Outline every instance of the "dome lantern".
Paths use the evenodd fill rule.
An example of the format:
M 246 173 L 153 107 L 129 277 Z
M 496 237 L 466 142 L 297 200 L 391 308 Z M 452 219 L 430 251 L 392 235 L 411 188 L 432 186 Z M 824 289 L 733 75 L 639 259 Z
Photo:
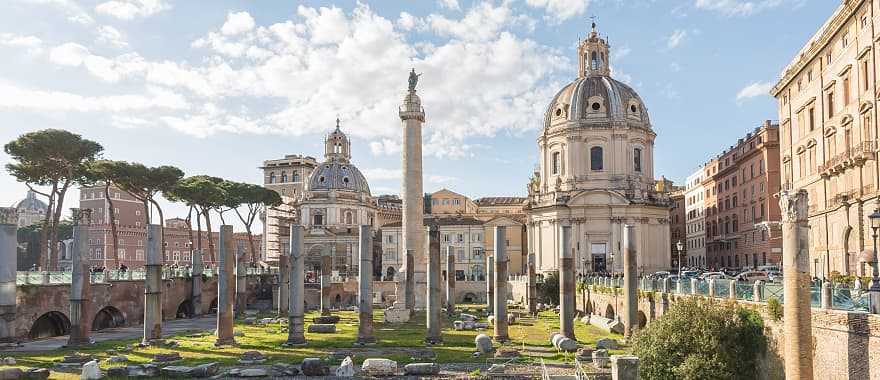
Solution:
M 339 117 L 336 120 L 336 129 L 328 135 L 325 140 L 325 159 L 328 161 L 336 161 L 347 162 L 351 160 L 350 146 L 350 142 L 347 136 L 341 131 Z
M 593 22 L 591 32 L 584 40 L 580 42 L 578 47 L 579 63 L 579 78 L 594 76 L 610 76 L 610 58 L 609 51 L 610 47 L 605 39 L 602 39 L 597 31 L 597 27 L 595 22 Z

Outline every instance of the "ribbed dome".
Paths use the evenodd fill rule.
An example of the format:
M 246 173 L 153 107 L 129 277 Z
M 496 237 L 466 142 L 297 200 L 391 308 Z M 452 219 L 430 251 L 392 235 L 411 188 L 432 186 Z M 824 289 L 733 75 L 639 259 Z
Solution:
M 545 127 L 549 127 L 554 119 L 564 119 L 569 121 L 588 120 L 594 120 L 598 122 L 619 121 L 635 121 L 643 123 L 645 127 L 651 127 L 646 107 L 637 93 L 629 86 L 606 75 L 594 75 L 580 78 L 569 84 L 559 91 L 550 104 L 545 115 Z
M 355 166 L 348 162 L 342 162 L 335 160 L 331 160 L 321 164 L 313 170 L 309 180 L 309 191 L 322 191 L 337 190 L 357 192 L 361 192 L 370 195 L 370 190 L 367 181 L 363 175 Z
M 36 194 L 31 191 L 29 191 L 26 198 L 18 202 L 14 207 L 19 211 L 46 211 L 47 206 L 44 202 L 36 198 Z

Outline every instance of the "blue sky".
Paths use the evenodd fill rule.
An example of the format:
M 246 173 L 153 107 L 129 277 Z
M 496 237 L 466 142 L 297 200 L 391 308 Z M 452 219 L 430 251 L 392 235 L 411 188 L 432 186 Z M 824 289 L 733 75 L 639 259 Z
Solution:
M 419 89 L 428 118 L 425 127 L 425 191 L 446 187 L 472 197 L 522 195 L 537 158 L 536 138 L 542 125 L 542 115 L 553 94 L 576 76 L 575 42 L 589 31 L 590 16 L 597 16 L 600 32 L 611 38 L 613 76 L 633 86 L 644 98 L 656 132 L 655 173 L 680 182 L 700 164 L 767 119 L 777 119 L 774 101 L 767 93 L 783 68 L 840 3 L 826 0 L 549 0 L 474 1 L 467 0 L 363 1 L 5 0 L 0 5 L 0 136 L 3 143 L 25 132 L 46 128 L 66 128 L 103 144 L 106 158 L 180 166 L 188 175 L 206 174 L 259 183 L 261 161 L 289 154 L 322 155 L 322 136 L 333 128 L 338 114 L 344 131 L 352 137 L 354 161 L 367 176 L 374 194 L 398 192 L 400 179 L 400 126 L 396 111 L 404 93 L 409 67 L 424 73 Z M 9 204 L 23 197 L 26 188 L 5 173 L 0 173 L 0 203 Z M 182 212 L 181 207 L 169 206 L 171 217 Z M 0 151 L 0 165 L 10 160 Z

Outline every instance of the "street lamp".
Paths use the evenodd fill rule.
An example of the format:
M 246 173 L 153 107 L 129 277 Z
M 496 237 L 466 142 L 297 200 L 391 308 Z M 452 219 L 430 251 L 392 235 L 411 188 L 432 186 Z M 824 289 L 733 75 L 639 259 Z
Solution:
M 680 239 L 676 244 L 676 247 L 678 251 L 678 273 L 679 281 L 681 281 L 681 269 L 682 265 L 681 262 L 681 253 L 683 249 L 683 245 Z
M 871 222 L 873 245 L 872 279 L 869 289 L 869 302 L 870 312 L 874 314 L 880 314 L 880 261 L 878 261 L 878 252 L 877 248 L 878 230 L 880 230 L 880 209 L 875 209 L 874 213 L 868 216 Z

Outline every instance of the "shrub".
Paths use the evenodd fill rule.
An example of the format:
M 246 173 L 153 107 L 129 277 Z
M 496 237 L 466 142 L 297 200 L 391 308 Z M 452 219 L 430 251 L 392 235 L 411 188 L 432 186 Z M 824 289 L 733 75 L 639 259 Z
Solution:
M 731 303 L 720 303 L 716 301 L 686 298 L 675 303 L 666 314 L 636 334 L 633 345 L 634 352 L 641 360 L 641 376 L 647 379 L 753 379 L 757 377 L 758 358 L 767 350 L 767 340 L 763 333 L 763 322 L 759 314 Z
M 537 294 L 538 302 L 553 305 L 559 305 L 559 298 L 560 286 L 559 277 L 557 272 L 551 272 L 547 275 L 546 275 L 543 282 L 537 285 Z
M 769 315 L 773 321 L 778 321 L 782 318 L 783 314 L 783 307 L 779 300 L 774 297 L 772 297 L 767 300 L 767 310 Z

